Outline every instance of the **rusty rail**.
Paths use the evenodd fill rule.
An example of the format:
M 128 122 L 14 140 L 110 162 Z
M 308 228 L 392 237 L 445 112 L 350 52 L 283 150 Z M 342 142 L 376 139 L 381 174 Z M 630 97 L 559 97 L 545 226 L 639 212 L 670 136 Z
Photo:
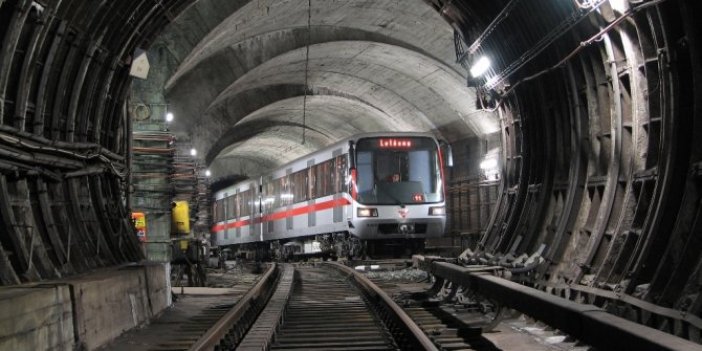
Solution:
M 439 350 L 430 339 L 403 309 L 393 301 L 391 297 L 366 277 L 353 269 L 344 265 L 334 262 L 324 262 L 327 266 L 335 268 L 348 276 L 358 287 L 364 291 L 371 302 L 377 303 L 386 310 L 388 317 L 392 318 L 391 322 L 397 328 L 403 330 L 402 337 L 406 340 L 397 340 L 400 342 L 410 345 L 415 349 L 434 350 Z
M 702 351 L 702 345 L 675 336 L 613 315 L 596 306 L 578 303 L 556 296 L 480 271 L 450 263 L 427 260 L 420 265 L 439 279 L 444 279 L 500 302 L 509 307 L 540 320 L 553 327 L 557 328 L 582 341 L 599 349 L 620 349 L 643 350 L 698 350 Z
M 188 349 L 191 351 L 206 351 L 213 350 L 224 340 L 231 343 L 232 339 L 241 339 L 249 327 L 255 322 L 258 312 L 264 306 L 266 301 L 271 294 L 275 287 L 275 282 L 278 276 L 278 265 L 271 263 L 268 269 L 261 278 L 236 304 L 233 308 L 229 311 Z M 236 331 L 231 330 L 236 327 Z M 232 331 L 234 335 L 229 335 Z

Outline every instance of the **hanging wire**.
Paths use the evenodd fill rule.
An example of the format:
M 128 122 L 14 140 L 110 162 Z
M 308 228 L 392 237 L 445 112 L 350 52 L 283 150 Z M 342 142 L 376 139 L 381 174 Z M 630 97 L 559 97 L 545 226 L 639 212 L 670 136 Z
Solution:
M 311 40 L 311 0 L 308 0 L 308 7 L 307 30 L 307 42 L 306 47 L 305 70 L 305 80 L 303 102 L 303 119 L 302 123 L 303 125 L 302 134 L 302 143 L 304 146 L 306 139 L 306 111 L 307 97 L 309 74 L 309 56 Z
M 575 25 L 585 18 L 591 13 L 597 10 L 606 0 L 593 0 L 594 2 L 588 4 L 588 6 L 593 5 L 585 10 L 578 9 L 574 11 L 542 38 L 528 50 L 515 60 L 501 72 L 489 79 L 483 87 L 487 90 L 491 90 L 501 84 L 511 76 L 515 72 L 523 67 L 564 34 L 569 32 Z

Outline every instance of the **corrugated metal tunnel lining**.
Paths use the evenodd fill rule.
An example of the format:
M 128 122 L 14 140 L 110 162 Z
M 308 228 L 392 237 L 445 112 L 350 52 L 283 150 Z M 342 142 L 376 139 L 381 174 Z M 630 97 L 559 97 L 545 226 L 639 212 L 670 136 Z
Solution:
M 702 297 L 699 292 L 702 257 L 699 214 L 702 101 L 701 28 L 694 23 L 702 5 L 694 1 L 472 1 L 311 1 L 312 11 L 304 1 L 221 1 L 112 2 L 0 0 L 0 114 L 2 121 L 0 144 L 0 281 L 5 285 L 62 277 L 142 258 L 127 219 L 122 178 L 129 160 L 127 103 L 166 104 L 178 116 L 173 128 L 185 133 L 221 176 L 228 170 L 251 174 L 268 169 L 355 132 L 377 130 L 431 130 L 462 147 L 466 162 L 452 174 L 452 185 L 460 188 L 462 178 L 479 173 L 480 152 L 465 149 L 483 144 L 491 133 L 500 132 L 502 177 L 492 196 L 480 197 L 476 206 L 497 208 L 490 216 L 482 216 L 477 251 L 518 256 L 542 249 L 546 261 L 528 283 L 555 294 L 607 306 L 612 312 L 699 342 Z M 149 48 L 152 68 L 149 80 L 132 82 L 127 73 L 135 47 Z M 456 49 L 469 66 L 481 53 L 492 58 L 491 81 L 472 79 L 456 60 Z M 450 206 L 465 211 L 464 193 L 456 192 Z M 455 220 L 454 231 L 476 230 L 476 226 Z M 307 94 L 306 123 L 302 125 L 302 104 Z M 500 14 L 506 7 L 513 7 L 503 19 Z M 306 130 L 306 144 L 301 144 L 302 129 Z

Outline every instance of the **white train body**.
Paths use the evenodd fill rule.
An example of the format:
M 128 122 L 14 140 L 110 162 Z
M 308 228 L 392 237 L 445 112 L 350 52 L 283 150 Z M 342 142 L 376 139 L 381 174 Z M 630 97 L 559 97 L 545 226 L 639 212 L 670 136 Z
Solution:
M 349 138 L 294 161 L 254 180 L 245 181 L 218 191 L 215 195 L 213 236 L 213 245 L 222 246 L 273 241 L 284 243 L 293 240 L 313 246 L 315 241 L 303 241 L 323 234 L 342 235 L 360 240 L 425 238 L 443 235 L 446 223 L 441 150 L 436 139 L 429 133 L 368 133 Z M 306 247 L 303 251 L 314 252 L 318 248 Z

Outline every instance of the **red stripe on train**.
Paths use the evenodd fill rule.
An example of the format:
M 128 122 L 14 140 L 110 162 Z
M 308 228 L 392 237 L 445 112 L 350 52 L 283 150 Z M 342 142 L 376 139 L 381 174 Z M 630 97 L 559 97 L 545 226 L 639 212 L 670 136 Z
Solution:
M 283 219 L 296 216 L 343 206 L 349 205 L 352 203 L 345 198 L 340 198 L 310 205 L 294 208 L 291 210 L 285 210 L 266 215 L 260 218 L 255 219 L 255 224 Z M 222 231 L 226 229 L 236 228 L 249 225 L 251 224 L 251 220 L 247 219 L 230 223 L 213 225 L 212 230 L 214 232 Z

